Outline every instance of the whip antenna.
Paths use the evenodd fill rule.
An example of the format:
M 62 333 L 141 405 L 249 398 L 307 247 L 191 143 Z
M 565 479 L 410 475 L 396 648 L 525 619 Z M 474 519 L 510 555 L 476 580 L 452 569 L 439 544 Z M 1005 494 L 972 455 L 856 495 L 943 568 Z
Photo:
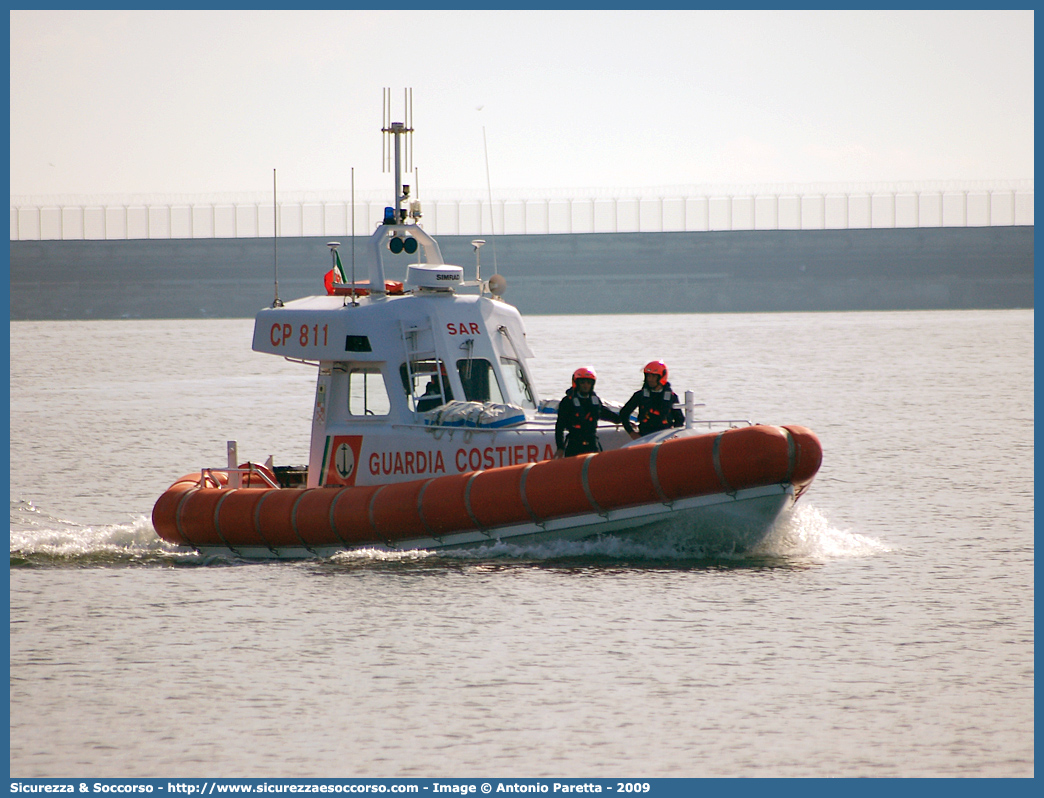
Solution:
M 382 135 L 382 172 L 389 172 L 388 150 L 387 143 L 389 139 L 385 132 L 390 126 L 389 105 L 389 100 L 390 88 L 384 87 L 382 95 L 382 132 L 386 135 Z
M 486 135 L 485 126 L 483 126 L 483 139 L 487 180 L 487 185 L 489 198 L 491 218 L 491 238 L 493 249 L 494 274 L 498 274 L 496 250 L 495 227 L 494 211 L 492 198 L 491 185 L 489 173 L 488 150 L 486 144 Z
M 274 262 L 273 266 L 274 272 L 274 299 L 271 307 L 283 307 L 283 302 L 279 299 L 278 288 L 278 278 L 277 265 L 278 261 L 277 252 L 278 226 L 278 210 L 277 197 L 276 170 L 273 168 L 273 248 Z
M 352 208 L 351 219 L 352 229 L 351 233 L 352 251 L 352 280 L 351 297 L 353 306 L 356 305 L 355 292 L 356 279 L 355 272 L 355 211 L 354 188 L 354 166 L 351 169 L 351 196 Z

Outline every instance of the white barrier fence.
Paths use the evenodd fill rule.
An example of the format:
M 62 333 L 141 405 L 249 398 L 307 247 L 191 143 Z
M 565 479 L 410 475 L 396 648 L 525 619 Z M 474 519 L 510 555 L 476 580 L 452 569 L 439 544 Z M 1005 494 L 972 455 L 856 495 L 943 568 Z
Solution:
M 744 193 L 660 193 L 654 196 L 597 196 L 577 199 L 548 197 L 492 200 L 444 198 L 422 203 L 424 228 L 433 235 L 569 234 L 584 233 L 1008 226 L 1034 224 L 1033 180 L 962 187 L 803 191 L 772 191 Z M 271 200 L 211 201 L 37 203 L 11 198 L 11 240 L 83 240 L 271 237 L 276 224 Z M 384 219 L 385 203 L 371 198 L 353 203 L 346 199 L 310 199 L 306 197 L 278 203 L 280 237 L 366 235 Z

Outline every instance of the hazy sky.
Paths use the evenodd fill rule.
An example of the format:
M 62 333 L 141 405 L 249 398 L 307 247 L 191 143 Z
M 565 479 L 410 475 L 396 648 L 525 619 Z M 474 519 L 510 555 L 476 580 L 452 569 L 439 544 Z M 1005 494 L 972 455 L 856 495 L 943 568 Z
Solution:
M 357 192 L 387 188 L 390 179 L 381 173 L 381 89 L 391 87 L 395 120 L 400 118 L 404 86 L 413 88 L 414 152 L 421 192 L 453 188 L 487 191 L 482 129 L 486 131 L 491 182 L 497 195 L 513 188 L 648 187 L 668 185 L 1015 179 L 1034 177 L 1034 12 L 429 11 L 227 12 L 71 11 L 11 11 L 11 195 L 203 194 L 271 191 L 273 167 L 278 170 L 280 191 L 347 191 L 353 166 Z

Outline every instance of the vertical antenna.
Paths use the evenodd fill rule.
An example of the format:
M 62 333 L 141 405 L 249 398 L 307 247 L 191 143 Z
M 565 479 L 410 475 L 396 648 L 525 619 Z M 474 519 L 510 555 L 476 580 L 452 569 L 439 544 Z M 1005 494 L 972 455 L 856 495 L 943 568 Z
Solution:
M 494 274 L 498 274 L 496 251 L 496 244 L 494 214 L 489 171 L 488 150 L 486 143 L 486 135 L 485 126 L 483 126 L 483 138 L 485 161 L 487 177 L 487 185 L 489 197 L 491 218 L 491 239 L 493 247 Z
M 419 206 L 420 204 L 419 175 L 419 171 L 414 167 L 413 174 L 413 187 L 414 185 L 413 195 L 414 199 L 417 203 L 417 211 L 415 216 L 413 212 L 411 207 L 411 216 L 413 219 L 414 223 L 418 224 L 421 217 Z M 422 250 L 418 248 L 417 257 L 417 262 L 421 264 L 421 256 Z
M 271 307 L 283 307 L 283 302 L 279 299 L 278 288 L 277 263 L 278 215 L 277 194 L 276 173 L 276 169 L 273 169 L 273 248 L 274 262 L 273 266 L 274 270 L 274 299 Z
M 352 243 L 352 280 L 351 297 L 353 306 L 356 305 L 355 292 L 356 277 L 355 274 L 355 211 L 354 188 L 354 166 L 351 169 L 351 191 L 352 213 L 351 215 L 352 223 L 351 239 Z
M 388 100 L 390 89 L 384 87 L 382 97 L 382 132 L 389 127 Z M 388 156 L 387 151 L 388 135 L 382 135 L 382 171 L 388 171 Z

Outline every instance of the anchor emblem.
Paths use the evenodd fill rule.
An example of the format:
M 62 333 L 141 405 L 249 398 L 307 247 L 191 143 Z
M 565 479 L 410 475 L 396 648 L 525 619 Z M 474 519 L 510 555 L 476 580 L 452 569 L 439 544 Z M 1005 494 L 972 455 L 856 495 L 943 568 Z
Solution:
M 342 479 L 346 479 L 353 473 L 355 465 L 355 459 L 354 454 L 350 446 L 346 443 L 342 443 L 336 450 L 334 460 L 334 464 L 338 474 Z

